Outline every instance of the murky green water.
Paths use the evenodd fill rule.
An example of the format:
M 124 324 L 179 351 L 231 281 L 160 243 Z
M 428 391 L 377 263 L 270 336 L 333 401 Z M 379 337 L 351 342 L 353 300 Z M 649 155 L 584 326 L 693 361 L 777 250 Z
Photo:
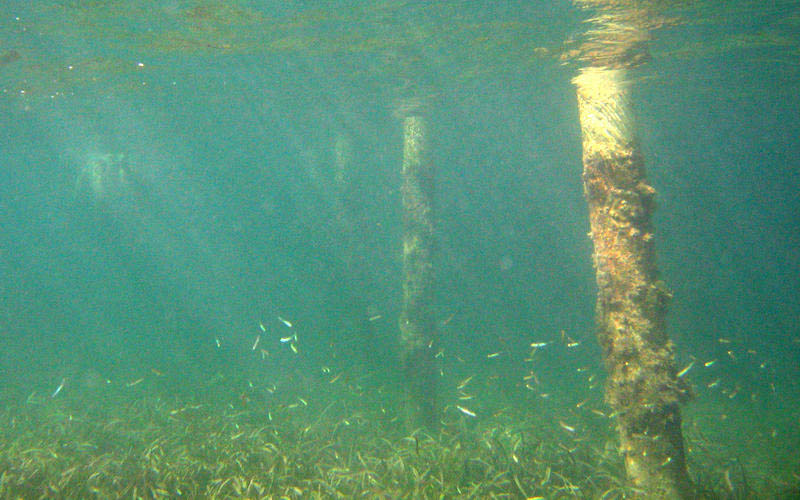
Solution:
M 174 1 L 7 2 L 0 9 L 0 399 L 0 496 L 29 498 L 322 497 L 624 498 L 631 495 L 617 449 L 613 414 L 603 401 L 603 365 L 594 327 L 595 282 L 581 174 L 581 134 L 573 78 L 587 62 L 591 23 L 604 9 L 565 2 L 332 2 Z M 769 498 L 797 492 L 800 469 L 795 450 L 800 434 L 800 244 L 798 240 L 800 131 L 800 8 L 795 1 L 726 3 L 640 2 L 630 9 L 651 28 L 642 46 L 649 59 L 631 69 L 633 109 L 650 182 L 657 189 L 656 244 L 661 277 L 674 294 L 666 321 L 678 364 L 693 387 L 694 399 L 682 409 L 690 474 L 702 489 L 721 498 Z M 431 305 L 438 320 L 441 428 L 420 430 L 404 423 L 404 379 L 398 364 L 398 316 L 402 307 L 401 174 L 403 139 L 400 115 L 423 102 L 436 172 L 436 301 Z

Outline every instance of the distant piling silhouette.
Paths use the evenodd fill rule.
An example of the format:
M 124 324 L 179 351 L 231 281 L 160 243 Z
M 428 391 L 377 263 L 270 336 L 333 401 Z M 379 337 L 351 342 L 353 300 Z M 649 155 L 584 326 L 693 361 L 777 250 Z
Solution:
M 400 339 L 400 354 L 408 402 L 408 416 L 412 427 L 424 426 L 431 427 L 437 425 L 438 419 L 437 389 L 438 385 L 435 354 L 437 348 L 436 326 L 433 308 L 434 290 L 434 273 L 433 258 L 435 238 L 434 231 L 434 168 L 430 160 L 428 140 L 427 120 L 423 114 L 414 109 L 406 109 L 402 115 L 404 138 L 402 172 L 402 210 L 403 302 L 399 321 Z

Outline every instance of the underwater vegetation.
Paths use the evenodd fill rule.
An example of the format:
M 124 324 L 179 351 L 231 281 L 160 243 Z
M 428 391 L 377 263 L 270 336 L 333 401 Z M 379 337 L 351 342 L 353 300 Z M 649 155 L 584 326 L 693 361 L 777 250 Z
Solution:
M 0 498 L 548 498 L 619 499 L 637 497 L 637 491 L 626 484 L 624 466 L 608 422 L 615 418 L 598 410 L 572 411 L 567 420 L 553 416 L 546 407 L 534 412 L 505 404 L 492 413 L 466 414 L 454 405 L 444 411 L 439 431 L 407 430 L 394 402 L 403 396 L 344 381 L 340 377 L 308 386 L 303 394 L 278 390 L 269 404 L 254 398 L 228 397 L 229 404 L 220 404 L 218 395 L 239 393 L 229 381 L 216 381 L 217 396 L 192 398 L 159 396 L 151 390 L 153 382 L 103 386 L 92 394 L 33 395 L 26 401 L 5 406 L 0 416 Z M 687 426 L 690 469 L 706 498 L 779 498 L 793 483 L 766 469 L 747 469 L 731 449 L 710 441 L 695 423 Z M 481 384 L 477 377 L 462 384 Z

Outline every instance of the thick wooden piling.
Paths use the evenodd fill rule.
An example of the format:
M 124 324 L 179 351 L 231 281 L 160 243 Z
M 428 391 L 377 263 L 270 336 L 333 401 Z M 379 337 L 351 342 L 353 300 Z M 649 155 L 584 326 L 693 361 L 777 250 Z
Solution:
M 671 295 L 657 274 L 652 220 L 655 190 L 646 182 L 643 158 L 634 133 L 626 68 L 590 67 L 573 80 L 577 91 L 583 146 L 583 183 L 588 206 L 598 290 L 597 306 L 598 334 L 608 374 L 605 398 L 617 416 L 621 448 L 628 477 L 644 498 L 677 499 L 693 498 L 692 485 L 687 471 L 679 405 L 689 394 L 676 373 L 671 344 L 665 329 L 665 314 Z

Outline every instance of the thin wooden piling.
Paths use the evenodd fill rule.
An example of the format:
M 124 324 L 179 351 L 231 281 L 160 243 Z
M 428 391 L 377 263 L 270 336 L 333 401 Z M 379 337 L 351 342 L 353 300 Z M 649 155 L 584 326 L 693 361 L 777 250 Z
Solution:
M 434 281 L 433 253 L 434 249 L 434 169 L 429 156 L 426 118 L 420 114 L 413 113 L 403 117 L 404 143 L 402 171 L 403 245 L 403 304 L 399 322 L 402 364 L 408 398 L 409 414 L 413 426 L 434 426 L 438 421 L 436 353 L 436 325 L 432 307 L 434 295 L 433 287 Z

